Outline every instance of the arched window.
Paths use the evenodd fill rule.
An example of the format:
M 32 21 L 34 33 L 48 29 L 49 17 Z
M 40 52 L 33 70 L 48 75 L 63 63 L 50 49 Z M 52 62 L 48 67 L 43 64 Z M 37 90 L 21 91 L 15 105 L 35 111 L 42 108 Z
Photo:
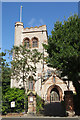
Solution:
M 32 46 L 33 48 L 38 47 L 38 38 L 34 37 L 32 40 Z
M 29 81 L 29 90 L 33 90 L 33 81 Z
M 23 41 L 23 45 L 27 48 L 31 47 L 30 46 L 30 42 L 29 38 L 25 38 Z

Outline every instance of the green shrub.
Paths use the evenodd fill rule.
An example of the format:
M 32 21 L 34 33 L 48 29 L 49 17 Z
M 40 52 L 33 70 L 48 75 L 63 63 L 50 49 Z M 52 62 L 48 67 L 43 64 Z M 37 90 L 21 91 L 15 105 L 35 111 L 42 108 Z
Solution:
M 36 98 L 36 111 L 37 113 L 41 113 L 41 112 L 44 108 L 44 101 L 41 97 L 37 95 Z
M 11 88 L 5 93 L 6 94 L 2 96 L 2 114 L 6 114 L 12 112 L 17 112 L 17 113 L 25 111 L 24 110 L 24 90 L 22 89 L 16 88 L 12 88 L 11 90 Z M 15 108 L 11 108 L 11 102 L 14 101 L 15 101 Z
M 2 113 L 2 114 L 13 113 L 17 113 L 24 112 L 24 106 L 25 104 L 26 111 L 27 113 L 28 107 L 28 96 L 26 95 L 25 97 L 24 90 L 23 89 L 15 88 L 11 88 L 5 93 L 6 94 L 2 96 L 2 102 L 3 100 L 2 105 L 2 111 L 1 109 Z M 37 113 L 41 113 L 41 111 L 42 111 L 44 106 L 44 102 L 41 97 L 37 95 L 36 98 L 36 109 Z M 14 101 L 15 101 L 15 108 L 11 108 L 11 102 Z M 26 102 L 25 100 L 26 97 Z
M 24 108 L 27 113 L 28 109 L 28 97 L 26 93 L 24 100 L 24 102 L 25 108 Z

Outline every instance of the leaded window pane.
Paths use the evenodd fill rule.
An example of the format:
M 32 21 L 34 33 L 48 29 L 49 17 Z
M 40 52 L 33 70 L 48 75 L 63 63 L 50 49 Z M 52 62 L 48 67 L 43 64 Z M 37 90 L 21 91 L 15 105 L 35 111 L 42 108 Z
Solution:
M 24 46 L 28 48 L 30 47 L 30 41 L 27 39 L 25 39 L 24 42 Z
M 29 90 L 33 90 L 33 81 L 29 81 Z
M 38 47 L 38 40 L 37 39 L 33 39 L 32 43 L 32 47 Z
M 30 44 L 29 45 L 29 40 L 27 40 L 27 42 L 26 47 L 29 48 Z

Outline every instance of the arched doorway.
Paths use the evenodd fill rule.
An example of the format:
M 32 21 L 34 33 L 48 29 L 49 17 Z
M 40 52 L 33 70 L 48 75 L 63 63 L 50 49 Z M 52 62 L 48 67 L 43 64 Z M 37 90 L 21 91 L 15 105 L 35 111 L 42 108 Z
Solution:
M 62 101 L 62 89 L 57 85 L 52 85 L 48 88 L 47 93 L 47 99 L 46 103 L 44 107 L 44 114 L 47 116 L 61 116 L 61 117 L 66 115 L 65 107 L 64 106 L 61 101 Z
M 62 90 L 59 86 L 55 85 L 53 85 L 49 87 L 47 93 L 47 101 L 50 102 L 58 102 L 62 100 Z
M 50 102 L 53 102 L 60 101 L 59 91 L 55 88 L 53 88 L 50 93 Z

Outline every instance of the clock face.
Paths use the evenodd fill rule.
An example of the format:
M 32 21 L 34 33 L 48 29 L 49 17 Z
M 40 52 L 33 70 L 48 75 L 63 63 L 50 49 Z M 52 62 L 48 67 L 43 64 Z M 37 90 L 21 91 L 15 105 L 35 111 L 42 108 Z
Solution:
M 33 102 L 33 97 L 30 97 L 30 102 Z

